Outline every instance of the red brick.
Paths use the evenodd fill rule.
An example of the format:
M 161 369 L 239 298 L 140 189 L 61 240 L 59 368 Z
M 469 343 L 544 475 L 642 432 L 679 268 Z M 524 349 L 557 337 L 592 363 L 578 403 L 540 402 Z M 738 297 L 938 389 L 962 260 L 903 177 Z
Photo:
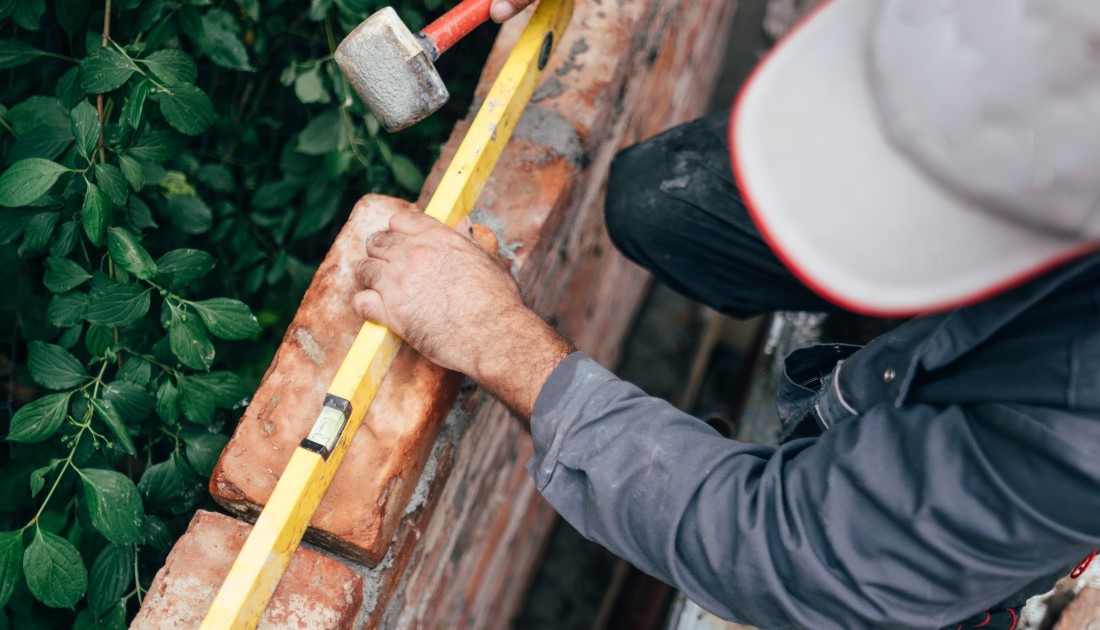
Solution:
M 131 630 L 172 630 L 198 627 L 206 613 L 250 530 L 250 526 L 228 516 L 198 510 L 184 535 L 179 539 L 152 583 L 141 609 L 131 626 Z M 353 627 L 362 603 L 362 578 L 337 561 L 311 550 L 299 548 L 295 553 L 260 622 L 259 628 L 266 630 L 311 630 L 321 628 L 336 630 Z
M 251 519 L 266 502 L 290 456 L 313 425 L 326 391 L 363 321 L 350 308 L 350 298 L 358 288 L 353 276 L 354 265 L 364 256 L 363 243 L 371 233 L 386 226 L 393 212 L 414 207 L 397 199 L 368 195 L 359 202 L 316 275 L 268 371 L 211 477 L 210 492 L 226 508 Z M 462 377 L 435 366 L 407 346 L 400 351 L 313 520 L 307 538 L 331 550 L 369 564 L 379 562 L 419 478 L 439 426 L 454 401 Z
M 1087 585 L 1066 608 L 1055 626 L 1055 630 L 1100 630 L 1100 589 Z

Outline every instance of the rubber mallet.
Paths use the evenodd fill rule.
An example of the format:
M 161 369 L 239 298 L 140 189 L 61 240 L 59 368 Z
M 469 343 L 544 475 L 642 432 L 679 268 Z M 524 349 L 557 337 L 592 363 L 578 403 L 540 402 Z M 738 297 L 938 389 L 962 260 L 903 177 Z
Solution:
M 385 129 L 391 132 L 405 129 L 435 112 L 447 102 L 449 94 L 434 65 L 435 60 L 458 41 L 489 19 L 490 0 L 465 0 L 418 33 L 413 33 L 401 20 L 392 7 L 385 8 L 368 17 L 343 40 L 334 53 L 335 60 L 352 87 Z

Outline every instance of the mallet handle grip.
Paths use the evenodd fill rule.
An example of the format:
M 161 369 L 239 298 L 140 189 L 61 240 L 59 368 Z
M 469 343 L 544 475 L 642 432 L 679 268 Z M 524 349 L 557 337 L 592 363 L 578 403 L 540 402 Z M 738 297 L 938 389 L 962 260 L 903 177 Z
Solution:
M 490 18 L 490 8 L 491 0 L 465 0 L 427 26 L 421 32 L 435 47 L 436 51 L 441 54 Z

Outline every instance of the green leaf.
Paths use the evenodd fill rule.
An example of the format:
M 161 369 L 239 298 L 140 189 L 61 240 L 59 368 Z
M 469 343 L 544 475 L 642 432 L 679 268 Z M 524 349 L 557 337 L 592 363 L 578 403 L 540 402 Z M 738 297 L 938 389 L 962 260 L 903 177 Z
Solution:
M 156 52 L 141 61 L 157 78 L 167 85 L 187 84 L 194 83 L 198 76 L 197 66 L 189 55 L 178 49 L 164 49 Z
M 76 140 L 77 149 L 84 158 L 91 159 L 98 143 L 100 130 L 98 116 L 96 108 L 84 99 L 71 110 L 72 132 Z
M 419 192 L 424 182 L 424 176 L 411 160 L 404 156 L 400 155 L 396 155 L 390 160 L 389 165 L 397 184 L 407 191 L 414 193 Z
M 209 230 L 212 224 L 213 216 L 208 206 L 199 198 L 193 195 L 181 194 L 168 195 L 167 211 L 172 225 L 185 234 L 200 234 Z
M 45 262 L 46 271 L 43 278 L 43 282 L 50 291 L 56 293 L 64 293 L 71 290 L 91 278 L 91 274 L 86 271 L 81 265 L 69 259 L 50 256 Z
M 229 440 L 227 436 L 217 433 L 212 433 L 202 430 L 197 430 L 183 434 L 186 447 L 186 455 L 189 462 L 196 472 L 203 477 L 209 477 L 213 471 L 218 459 Z
M 167 551 L 171 546 L 174 538 L 170 530 L 163 520 L 153 514 L 148 514 L 146 521 L 146 533 L 145 544 L 155 550 L 162 552 Z
M 265 183 L 258 189 L 252 200 L 253 207 L 262 210 L 281 208 L 286 206 L 302 188 L 302 182 L 284 179 L 277 181 Z
M 12 418 L 10 432 L 6 439 L 11 441 L 31 443 L 46 440 L 54 434 L 64 421 L 67 415 L 69 401 L 73 392 L 49 394 L 23 406 Z
M 96 618 L 89 609 L 84 609 L 78 613 L 73 623 L 72 630 L 127 630 L 127 614 L 124 602 L 119 602 L 107 611 L 103 616 Z
M 95 411 L 97 416 L 106 424 L 125 452 L 130 455 L 136 455 L 136 449 L 125 424 L 118 412 L 109 401 L 97 399 L 92 399 L 91 404 Z
M 51 256 L 60 258 L 68 255 L 74 248 L 79 238 L 76 223 L 72 221 L 66 221 L 59 229 L 56 238 L 51 241 L 49 249 Z
M 137 195 L 133 195 L 127 208 L 130 222 L 133 227 L 140 230 L 158 228 L 159 226 L 153 218 L 150 209 Z
M 23 556 L 23 571 L 30 591 L 40 601 L 48 606 L 58 608 L 72 608 L 83 596 L 87 587 L 87 574 L 81 556 L 74 546 L 63 538 L 52 533 L 35 528 L 35 537 Z
M 58 339 L 57 344 L 61 347 L 67 350 L 71 350 L 76 344 L 78 342 L 83 331 L 83 322 L 79 322 L 66 329 Z
M 342 126 L 339 111 L 335 109 L 329 109 L 309 122 L 299 135 L 296 149 L 303 154 L 320 156 L 337 149 L 339 145 Z
M 157 271 L 156 265 L 152 258 L 134 235 L 124 228 L 116 227 L 108 228 L 107 243 L 109 255 L 118 265 L 131 274 L 141 279 L 152 279 Z
M 61 175 L 71 170 L 49 160 L 38 158 L 29 158 L 18 161 L 0 176 L 0 205 L 8 207 L 20 207 L 29 205 L 48 191 L 57 181 Z
M 138 159 L 154 163 L 159 163 L 177 156 L 186 144 L 186 139 L 175 132 L 164 130 L 154 130 L 143 133 L 133 145 L 127 150 L 130 155 Z
M 10 121 L 16 135 L 24 135 L 37 128 L 42 126 L 65 130 L 71 136 L 71 122 L 67 109 L 63 107 L 58 99 L 40 95 L 30 97 L 10 109 L 5 117 Z
M 24 246 L 25 254 L 36 254 L 45 250 L 52 236 L 54 228 L 59 220 L 59 214 L 55 212 L 41 212 L 31 217 L 24 229 Z
M 185 34 L 197 43 L 201 40 L 204 31 L 202 17 L 198 10 L 194 7 L 188 6 L 184 6 L 175 14 L 180 28 Z
M 292 240 L 307 238 L 316 234 L 329 225 L 340 210 L 345 186 L 343 180 L 334 182 L 325 182 L 322 197 L 312 201 L 307 193 L 307 203 L 292 234 Z
M 233 192 L 235 188 L 235 181 L 232 172 L 225 166 L 221 164 L 205 164 L 196 171 L 196 178 L 216 192 L 227 193 Z
M 171 352 L 186 366 L 198 370 L 207 370 L 213 362 L 215 355 L 215 350 L 199 317 L 173 309 L 170 325 L 168 329 Z
M 156 261 L 158 283 L 163 283 L 174 289 L 183 287 L 205 275 L 213 269 L 216 263 L 215 259 L 209 254 L 201 250 L 189 249 L 176 249 L 168 252 Z
M 82 481 L 91 519 L 95 529 L 111 542 L 118 544 L 136 544 L 144 542 L 145 517 L 139 492 L 134 484 L 125 474 L 112 470 L 90 469 L 76 469 Z
M 252 392 L 239 376 L 231 372 L 219 371 L 205 374 L 191 375 L 180 380 L 181 387 L 185 395 L 190 396 L 200 389 L 211 401 L 218 408 L 230 409 L 245 403 Z
M 103 396 L 119 414 L 124 421 L 135 424 L 143 420 L 153 412 L 155 405 L 154 397 L 142 386 L 129 382 L 118 380 L 104 387 Z
M 64 152 L 73 141 L 72 130 L 68 127 L 63 129 L 49 126 L 35 127 L 19 137 L 13 145 L 7 158 L 8 162 L 12 163 L 29 158 L 38 158 L 48 160 L 54 160 Z
M 214 298 L 208 300 L 190 303 L 199 314 L 211 334 L 222 339 L 237 340 L 249 338 L 259 333 L 261 329 L 256 318 L 251 311 L 242 301 L 226 298 Z
M 81 86 L 88 94 L 98 94 L 114 90 L 122 86 L 132 75 L 137 69 L 132 61 L 112 47 L 108 46 L 98 49 L 80 63 L 81 75 Z
M 170 87 L 159 95 L 159 100 L 161 111 L 169 125 L 182 133 L 189 135 L 197 135 L 206 130 L 214 122 L 214 112 L 213 105 L 209 97 L 201 89 L 189 84 L 178 84 Z
M 144 388 L 148 385 L 152 375 L 152 367 L 149 362 L 139 357 L 132 357 L 127 359 L 116 374 L 116 378 L 121 382 L 130 383 L 138 386 Z
M 45 485 L 45 476 L 54 470 L 64 460 L 58 459 L 53 459 L 46 465 L 33 470 L 30 477 L 30 487 L 32 497 L 38 495 Z
M 89 377 L 82 363 L 69 353 L 60 347 L 38 341 L 32 341 L 28 343 L 29 353 L 28 364 L 32 378 L 38 383 L 48 388 L 58 390 L 79 386 L 88 381 Z
M 134 283 L 112 285 L 105 289 L 93 291 L 84 316 L 85 320 L 91 323 L 109 327 L 126 326 L 138 320 L 148 312 L 150 304 L 150 298 L 149 291 Z
M 308 14 L 310 20 L 316 21 L 320 21 L 325 19 L 335 0 L 311 0 L 310 7 Z
M 178 400 L 178 406 L 187 421 L 198 425 L 207 426 L 213 423 L 216 409 L 215 398 L 211 392 L 205 389 L 200 381 L 193 380 L 193 377 L 181 377 L 179 381 Z
M 85 345 L 91 355 L 98 357 L 104 357 L 108 349 L 114 348 L 114 336 L 111 329 L 101 325 L 90 325 L 85 337 Z
M 176 387 L 170 379 L 165 379 L 158 389 L 156 396 L 156 412 L 163 422 L 170 424 L 175 424 L 180 412 L 178 401 L 178 391 Z
M 198 40 L 201 48 L 214 64 L 230 69 L 250 71 L 255 69 L 250 64 L 247 51 L 239 37 L 236 30 L 237 24 L 232 15 L 222 9 L 216 9 L 207 12 L 202 18 L 202 33 Z
M 57 82 L 54 92 L 61 104 L 67 108 L 72 108 L 84 98 L 86 94 L 80 84 L 80 74 L 79 67 L 75 66 L 64 73 Z
M 140 125 L 145 102 L 150 90 L 150 85 L 148 81 L 139 81 L 134 84 L 127 98 L 120 115 L 121 120 L 134 129 L 138 129 Z
M 120 155 L 119 159 L 122 173 L 134 192 L 140 191 L 145 185 L 143 169 L 140 163 L 133 158 L 127 155 Z
M 28 210 L 16 210 L 11 209 L 4 211 L 0 211 L 0 245 L 9 245 L 22 235 L 31 216 L 33 216 L 33 212 Z
M 88 183 L 83 202 L 81 216 L 81 221 L 86 234 L 91 242 L 97 246 L 102 246 L 107 226 L 110 222 L 113 214 L 111 203 L 107 197 L 95 184 Z
M 51 299 L 47 308 L 47 320 L 51 325 L 61 328 L 68 328 L 76 326 L 81 323 L 88 303 L 88 295 L 83 292 L 73 292 L 57 295 Z
M 13 39 L 0 39 L 0 69 L 5 69 L 14 68 L 32 61 L 45 53 L 21 41 Z
M 143 474 L 138 484 L 138 488 L 150 511 L 166 511 L 175 515 L 189 511 L 203 491 L 203 483 L 191 474 L 187 464 L 180 459 L 179 453 L 173 453 L 169 460 L 150 466 Z
M 15 7 L 12 13 L 12 19 L 21 27 L 25 29 L 34 31 L 40 29 L 40 22 L 45 10 L 45 4 L 44 0 L 21 0 L 15 3 Z
M 94 617 L 99 617 L 116 606 L 131 584 L 134 573 L 134 548 L 130 545 L 108 544 L 98 555 L 91 570 L 88 597 L 89 610 Z
M 62 0 L 54 3 L 55 14 L 58 21 L 67 34 L 71 37 L 82 30 L 87 17 L 88 9 L 88 0 Z
M 127 180 L 119 167 L 110 164 L 100 163 L 95 163 L 94 168 L 95 178 L 101 189 L 112 203 L 119 206 L 125 206 L 128 196 Z
M 13 590 L 22 574 L 21 564 L 24 551 L 22 539 L 23 531 L 10 531 L 8 532 L 0 532 L 0 608 L 4 607 L 9 599 Z
M 294 86 L 295 94 L 301 102 L 306 104 L 317 103 L 328 103 L 332 100 L 330 94 L 325 88 L 320 75 L 319 66 L 314 66 L 313 68 L 297 76 L 294 82 Z

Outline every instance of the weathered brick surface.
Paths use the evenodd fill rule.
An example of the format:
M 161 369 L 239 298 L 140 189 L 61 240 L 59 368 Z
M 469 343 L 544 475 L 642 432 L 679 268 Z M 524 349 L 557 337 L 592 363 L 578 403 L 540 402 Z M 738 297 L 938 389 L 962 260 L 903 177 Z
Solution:
M 194 516 L 185 535 L 176 543 L 164 566 L 157 574 L 146 596 L 141 610 L 131 625 L 131 630 L 176 630 L 198 628 L 251 528 L 246 524 L 225 515 L 199 511 Z M 362 603 L 362 578 L 339 562 L 314 551 L 300 548 L 295 553 L 259 624 L 259 628 L 266 630 L 304 630 L 352 628 Z
M 614 252 L 602 224 L 602 203 L 609 163 L 619 148 L 701 114 L 709 98 L 723 38 L 736 3 L 725 0 L 633 0 L 577 3 L 574 19 L 532 103 L 478 203 L 474 219 L 494 229 L 532 306 L 580 347 L 610 366 L 648 281 L 644 273 Z M 443 423 L 459 384 L 458 378 L 430 365 L 409 350 L 403 350 L 315 519 L 309 535 L 319 544 L 374 567 L 348 563 L 364 577 L 363 604 L 356 627 L 506 627 L 522 597 L 554 517 L 537 493 L 522 466 L 531 453 L 530 441 L 499 403 L 475 388 L 468 389 Z M 350 268 L 362 255 L 362 241 L 396 202 L 372 198 L 360 203 L 319 272 L 266 377 L 211 480 L 211 491 L 222 505 L 248 516 L 265 502 L 290 453 L 311 426 L 329 382 L 360 324 L 346 307 L 354 285 Z M 477 91 L 482 97 L 524 25 L 522 18 L 504 26 Z M 427 200 L 468 126 L 460 122 L 428 179 L 421 201 Z
M 605 364 L 613 364 L 647 278 L 613 250 L 602 224 L 602 203 L 608 166 L 618 148 L 704 113 L 724 33 L 736 2 L 712 0 L 699 2 L 582 2 L 547 75 L 562 88 L 540 88 L 541 98 L 530 107 L 480 201 L 475 216 L 499 229 L 502 245 L 515 254 L 518 275 L 533 307 Z M 521 467 L 530 454 L 530 442 L 500 406 L 477 392 L 461 401 L 473 420 L 451 418 L 457 437 L 445 433 L 429 508 L 398 530 L 417 532 L 397 541 L 390 554 L 395 563 L 411 554 L 397 586 L 369 612 L 367 623 L 387 627 L 505 627 L 518 606 L 552 520 L 552 512 L 540 498 Z M 521 25 L 509 24 L 503 31 L 485 74 L 491 77 Z M 464 130 L 461 124 L 439 163 L 444 164 Z M 437 164 L 422 199 L 441 175 Z M 442 472 L 447 482 L 437 487 Z M 381 579 L 395 579 L 391 571 Z
M 268 498 L 295 448 L 308 433 L 319 412 L 325 392 L 352 343 L 362 321 L 350 309 L 350 299 L 357 287 L 352 274 L 356 262 L 363 257 L 365 238 L 386 226 L 392 213 L 413 206 L 389 197 L 366 196 L 359 202 L 316 275 L 262 383 L 211 476 L 210 490 L 217 502 L 232 511 L 252 519 Z M 372 564 L 381 559 L 419 478 L 436 433 L 456 397 L 462 376 L 440 369 L 407 346 L 400 351 L 313 520 L 307 539 L 351 558 Z
M 1100 587 L 1086 586 L 1066 608 L 1056 626 L 1054 630 L 1100 630 Z

